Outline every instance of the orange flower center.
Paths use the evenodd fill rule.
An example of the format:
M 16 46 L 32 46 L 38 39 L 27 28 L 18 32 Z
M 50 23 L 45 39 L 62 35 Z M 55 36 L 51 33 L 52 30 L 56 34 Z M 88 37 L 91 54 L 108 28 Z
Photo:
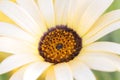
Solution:
M 76 56 L 78 55 L 82 47 L 82 41 L 81 39 L 75 31 L 69 28 L 66 27 L 68 26 L 56 26 L 56 27 L 49 30 L 48 31 L 42 38 L 39 44 L 39 52 L 41 56 L 45 59 L 45 61 L 57 64 L 57 63 L 66 62 L 70 61 L 71 60 Z

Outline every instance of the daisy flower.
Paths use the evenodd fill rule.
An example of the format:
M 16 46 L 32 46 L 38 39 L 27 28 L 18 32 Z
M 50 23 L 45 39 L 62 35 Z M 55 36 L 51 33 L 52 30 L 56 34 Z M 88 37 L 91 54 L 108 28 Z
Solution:
M 3 74 L 13 70 L 15 70 L 14 74 L 11 76 L 10 80 L 36 80 L 39 78 L 42 80 L 40 76 L 44 73 L 45 75 L 45 80 L 96 80 L 94 75 L 90 69 L 109 72 L 116 71 L 120 71 L 120 57 L 118 56 L 120 53 L 120 44 L 115 43 L 111 42 L 98 42 L 96 41 L 107 34 L 120 28 L 120 10 L 116 10 L 109 12 L 105 14 L 104 13 L 108 7 L 112 4 L 113 0 L 35 0 L 37 1 L 31 0 L 16 0 L 16 3 L 12 2 L 8 0 L 0 1 L 0 11 L 6 15 L 16 23 L 14 24 L 4 22 L 0 22 L 0 51 L 2 52 L 11 53 L 12 55 L 4 59 L 0 64 L 0 74 Z

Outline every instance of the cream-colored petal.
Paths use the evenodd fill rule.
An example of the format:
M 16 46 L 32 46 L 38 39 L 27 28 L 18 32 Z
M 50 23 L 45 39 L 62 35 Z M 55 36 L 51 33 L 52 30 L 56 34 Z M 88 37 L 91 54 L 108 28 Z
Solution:
M 23 80 L 24 73 L 26 69 L 26 67 L 23 67 L 21 68 L 14 73 L 10 78 L 10 80 Z
M 73 80 L 73 78 L 71 70 L 68 64 L 66 63 L 60 63 L 62 64 L 58 64 L 54 66 L 55 76 L 56 76 L 56 80 Z
M 50 63 L 42 62 L 38 61 L 40 62 L 36 62 L 28 66 L 24 74 L 24 79 L 22 80 L 36 80 L 43 72 L 44 71 L 51 65 Z
M 79 56 L 80 61 L 81 60 L 88 65 L 91 69 L 103 71 L 111 72 L 115 71 L 120 70 L 120 62 L 119 64 L 120 60 L 120 57 L 111 53 L 101 52 L 84 52 L 84 55 L 83 56 Z
M 0 23 L 0 36 L 4 36 L 11 37 L 23 40 L 30 42 L 32 42 L 32 44 L 35 40 L 36 39 L 32 37 L 32 36 L 25 32 L 21 29 L 19 28 L 15 25 L 7 23 L 1 22 Z
M 28 12 L 27 13 L 31 15 L 34 20 L 36 21 L 39 26 L 41 31 L 44 32 L 47 30 L 47 29 L 44 22 L 43 21 L 42 16 L 38 7 L 34 0 L 16 0 L 17 4 L 24 9 L 26 9 L 24 10 Z
M 55 20 L 56 20 L 56 23 L 55 23 L 56 25 L 66 25 L 67 24 L 67 21 L 64 22 L 64 24 L 63 24 L 63 18 L 64 20 L 67 20 L 65 19 L 67 16 L 64 16 L 64 14 L 67 14 L 66 8 L 68 7 L 66 5 L 68 5 L 69 4 L 69 0 L 55 0 L 55 2 L 54 2 L 54 7 L 55 7 Z M 64 17 L 63 17 L 64 16 Z M 65 17 L 65 18 L 64 18 Z M 66 22 L 66 23 L 65 23 Z
M 40 13 L 39 9 L 34 0 L 16 0 L 17 4 L 27 11 L 33 18 L 38 24 L 40 21 Z
M 51 27 L 55 27 L 55 16 L 53 4 L 53 0 L 38 0 L 38 4 L 41 12 L 44 18 L 46 23 L 49 28 Z
M 81 63 L 79 59 L 76 59 L 70 63 L 70 67 L 71 67 L 73 74 L 73 78 L 74 76 L 75 80 L 96 80 L 95 76 L 94 75 L 90 69 L 88 68 L 90 67 L 88 67 L 84 64 L 82 62 Z
M 104 12 L 111 4 L 113 1 L 114 0 L 94 0 L 88 7 L 85 11 L 82 16 L 79 24 L 78 25 L 79 30 L 78 28 L 79 31 L 77 32 L 81 33 L 81 36 L 83 36 L 92 26 L 95 22 Z
M 116 22 L 115 22 L 109 25 L 106 25 L 108 26 L 102 29 L 102 30 L 98 32 L 93 36 L 86 40 L 85 41 L 83 37 L 83 45 L 86 45 L 91 43 L 97 40 L 111 32 L 116 30 L 120 29 L 120 21 Z
M 23 29 L 28 32 L 29 32 L 34 35 L 38 34 L 42 34 L 40 32 L 40 28 L 30 15 L 24 10 L 19 6 L 16 4 L 12 2 L 8 1 L 1 1 L 0 4 L 0 11 L 1 11 L 9 17 L 14 21 Z
M 68 0 L 70 1 L 69 5 L 68 14 L 68 26 L 74 29 L 75 29 L 76 32 L 78 28 L 78 25 L 80 22 L 81 17 L 86 9 L 92 2 L 91 0 L 74 0 L 76 1 L 72 0 Z M 79 32 L 78 31 L 78 33 L 79 33 Z
M 0 74 L 2 74 L 10 71 L 24 65 L 35 61 L 39 61 L 40 60 L 37 56 L 30 54 L 26 54 L 22 55 L 24 54 L 21 54 L 17 55 L 13 55 L 9 57 L 2 61 L 2 63 L 0 65 Z
M 24 42 L 21 40 L 12 39 L 7 37 L 0 37 L 0 51 L 5 52 L 6 52 L 14 54 L 24 54 L 29 53 L 33 54 L 34 53 L 36 49 L 33 47 L 31 47 L 33 46 L 25 43 L 27 42 Z
M 55 73 L 53 68 L 50 68 L 47 72 L 45 79 L 46 80 L 56 80 Z
M 120 20 L 120 8 L 119 10 L 115 10 L 108 13 L 107 13 L 99 18 L 93 26 L 92 29 L 90 29 L 88 33 L 84 36 L 83 35 L 84 40 L 86 40 L 93 36 L 98 32 L 104 28 L 109 26 L 106 26 L 119 20 Z
M 68 13 L 69 15 L 68 11 L 70 2 L 70 0 L 67 0 L 67 3 L 65 5 L 64 12 L 62 18 L 62 25 L 67 25 L 68 21 Z M 69 27 L 69 26 L 68 25 L 68 27 Z
M 97 51 L 110 52 L 116 54 L 120 54 L 120 44 L 111 42 L 96 42 L 94 43 L 89 45 L 83 48 L 83 50 L 88 51 Z

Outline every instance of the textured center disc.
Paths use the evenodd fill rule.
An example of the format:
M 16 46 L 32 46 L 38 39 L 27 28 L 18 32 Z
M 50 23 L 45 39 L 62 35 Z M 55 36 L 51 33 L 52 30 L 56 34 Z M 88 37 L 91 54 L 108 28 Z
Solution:
M 40 55 L 44 58 L 44 60 L 51 63 L 55 63 L 55 64 L 63 62 L 67 62 L 71 60 L 76 56 L 78 55 L 82 47 L 82 41 L 78 34 L 73 30 L 69 28 L 66 27 L 68 26 L 56 26 L 56 27 L 49 30 L 48 31 L 42 38 L 39 44 L 39 51 Z

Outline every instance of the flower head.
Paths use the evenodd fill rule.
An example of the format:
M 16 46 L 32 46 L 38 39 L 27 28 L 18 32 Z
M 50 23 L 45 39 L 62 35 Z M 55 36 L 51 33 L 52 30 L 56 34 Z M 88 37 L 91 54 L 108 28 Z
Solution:
M 13 24 L 4 22 L 0 22 L 0 51 L 3 52 L 11 53 L 12 55 L 3 60 L 0 65 L 0 74 L 8 72 L 12 70 L 17 69 L 15 73 L 11 76 L 10 80 L 35 80 L 45 72 L 45 80 L 97 80 L 90 69 L 112 72 L 111 71 L 120 71 L 120 57 L 116 54 L 120 54 L 120 45 L 116 43 L 108 42 L 95 42 L 100 38 L 109 33 L 120 28 L 120 10 L 115 10 L 111 12 L 104 14 L 105 10 L 110 6 L 113 0 L 60 0 L 37 0 L 37 3 L 33 0 L 16 0 L 16 4 L 10 1 L 0 1 L 0 10 L 12 20 L 17 24 Z

